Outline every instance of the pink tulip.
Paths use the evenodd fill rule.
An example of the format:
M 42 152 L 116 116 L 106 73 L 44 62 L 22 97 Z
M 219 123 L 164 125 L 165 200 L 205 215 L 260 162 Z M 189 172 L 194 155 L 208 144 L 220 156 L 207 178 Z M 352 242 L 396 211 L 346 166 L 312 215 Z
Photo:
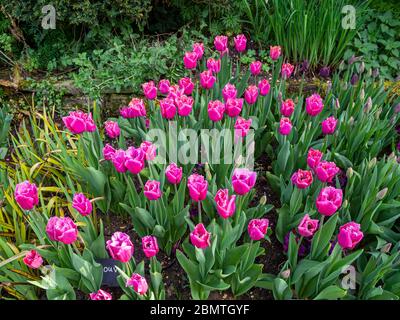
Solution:
M 140 146 L 140 147 L 143 151 L 145 153 L 145 157 L 147 161 L 151 161 L 154 160 L 157 154 L 157 148 L 154 144 L 149 141 L 143 141 Z
M 103 149 L 103 156 L 105 160 L 110 161 L 111 161 L 116 151 L 110 144 L 106 144 L 104 148 Z
M 183 59 L 184 65 L 186 69 L 196 69 L 198 57 L 196 53 L 194 52 L 186 52 Z
M 336 118 L 332 116 L 330 117 L 329 117 L 323 121 L 322 122 L 322 133 L 325 135 L 330 135 L 334 133 L 336 128 L 337 122 Z
M 267 219 L 253 219 L 249 222 L 248 227 L 248 231 L 249 235 L 252 240 L 257 241 L 263 239 L 267 233 L 267 231 L 269 224 L 269 220 Z
M 196 53 L 197 55 L 197 59 L 200 60 L 202 59 L 204 52 L 204 44 L 200 42 L 201 43 L 194 43 L 192 46 L 192 51 Z
M 154 100 L 157 96 L 157 88 L 154 83 L 154 81 L 149 81 L 149 82 L 142 84 L 142 86 L 143 92 L 146 98 L 150 100 Z
M 96 292 L 90 293 L 89 296 L 91 300 L 112 300 L 112 295 L 109 293 L 101 289 L 100 289 Z
M 79 212 L 82 216 L 86 216 L 90 214 L 92 211 L 92 204 L 90 200 L 86 198 L 84 194 L 80 193 L 76 193 L 73 198 L 72 207 Z
M 178 97 L 175 101 L 178 111 L 179 116 L 186 117 L 184 116 L 189 116 L 192 110 L 194 101 L 192 97 L 189 97 L 185 95 L 181 95 L 183 96 Z
M 112 235 L 111 240 L 106 241 L 106 246 L 113 260 L 117 260 L 124 263 L 128 262 L 131 258 L 134 252 L 134 247 L 131 241 L 129 236 L 125 233 L 121 232 L 116 232 Z
M 161 114 L 164 119 L 169 119 L 167 120 L 173 119 L 176 113 L 176 107 L 173 100 L 169 98 L 165 98 L 161 100 L 160 101 L 160 106 Z
M 215 73 L 215 74 L 220 72 L 221 68 L 221 61 L 222 60 L 218 59 L 209 58 L 207 61 L 207 67 L 211 72 Z
M 323 154 L 321 151 L 311 148 L 310 149 L 308 152 L 307 158 L 307 162 L 308 166 L 312 169 L 315 169 L 321 160 L 323 156 Z
M 172 184 L 179 184 L 182 178 L 182 168 L 177 166 L 175 163 L 170 163 L 172 164 L 169 164 L 165 171 L 165 174 L 168 181 Z
M 157 238 L 149 235 L 142 238 L 142 248 L 147 258 L 150 258 L 154 256 L 159 252 L 159 248 L 157 240 Z
M 144 188 L 144 194 L 147 199 L 151 201 L 154 200 L 156 200 L 160 198 L 162 194 L 160 188 L 160 182 L 155 180 L 149 180 L 145 183 Z
M 235 123 L 234 127 L 235 131 L 235 135 L 238 136 L 244 137 L 247 135 L 252 123 L 252 119 L 249 119 L 247 120 L 239 116 L 238 116 Z
M 201 201 L 205 199 L 207 194 L 208 187 L 208 183 L 207 180 L 205 180 L 203 176 L 197 174 L 193 174 L 189 176 L 188 180 L 187 185 L 189 189 L 189 194 L 192 200 L 198 202 L 196 201 Z
M 293 100 L 291 99 L 286 99 L 288 100 L 283 101 L 280 109 L 281 114 L 285 117 L 289 117 L 293 114 L 295 106 Z
M 39 203 L 38 192 L 36 185 L 33 182 L 32 184 L 28 181 L 24 181 L 24 182 L 17 184 L 15 188 L 14 195 L 15 200 L 18 204 L 23 210 L 31 210 Z
M 134 98 L 130 101 L 130 102 L 128 106 L 121 108 L 120 113 L 121 117 L 129 119 L 130 118 L 134 118 L 144 116 L 146 116 L 146 111 L 144 103 L 142 99 Z
M 160 93 L 165 95 L 169 93 L 170 84 L 169 80 L 165 79 L 163 79 L 159 81 L 158 88 L 160 92 Z
M 256 172 L 250 171 L 249 169 L 245 168 L 236 168 L 233 173 L 232 180 L 232 185 L 235 192 L 240 195 L 243 195 L 247 193 L 254 187 L 256 180 L 257 176 Z
M 314 94 L 309 97 L 306 98 L 306 112 L 311 116 L 317 116 L 322 111 L 324 106 L 323 103 L 322 99 L 318 94 Z
M 235 213 L 236 207 L 235 203 L 236 195 L 229 196 L 228 189 L 221 189 L 217 191 L 217 192 L 214 199 L 215 199 L 216 204 L 217 208 L 217 211 L 222 218 L 226 219 L 230 217 Z
M 251 85 L 247 87 L 245 91 L 244 96 L 246 102 L 251 105 L 255 103 L 257 100 L 258 94 L 258 90 L 257 86 Z
M 196 225 L 194 229 L 190 234 L 190 240 L 193 245 L 198 248 L 203 249 L 207 248 L 210 244 L 211 241 L 210 236 L 211 235 L 206 229 L 202 223 Z
M 106 121 L 104 124 L 106 133 L 109 138 L 113 139 L 117 138 L 120 134 L 120 129 L 118 123 L 113 121 Z
M 243 101 L 245 101 L 241 98 L 228 98 L 225 105 L 225 110 L 226 114 L 230 117 L 234 117 L 238 116 L 241 112 L 243 105 Z
M 77 226 L 75 224 L 69 217 L 60 217 L 54 216 L 49 219 L 46 227 L 46 231 L 48 236 L 50 240 L 54 241 L 58 241 L 67 244 L 71 244 L 77 240 L 78 232 Z
M 296 185 L 297 188 L 301 189 L 305 189 L 309 187 L 312 184 L 313 180 L 313 176 L 311 171 L 299 169 L 298 171 L 293 174 L 291 179 L 293 184 Z
M 319 213 L 326 216 L 330 216 L 334 214 L 340 207 L 342 204 L 342 198 L 343 194 L 341 189 L 337 189 L 333 187 L 324 187 L 320 192 L 317 198 L 316 202 L 316 206 Z
M 339 245 L 344 249 L 354 249 L 355 246 L 362 240 L 364 235 L 360 228 L 360 224 L 353 222 L 348 222 L 340 227 L 339 229 L 338 240 Z
M 270 85 L 267 79 L 263 79 L 259 81 L 258 86 L 259 91 L 260 95 L 264 96 L 268 94 L 270 90 Z
M 173 101 L 173 102 L 184 94 L 184 89 L 182 89 L 177 85 L 172 85 L 174 86 L 170 86 L 169 92 L 167 96 L 167 98 Z
M 87 114 L 81 111 L 71 111 L 68 116 L 62 118 L 64 124 L 71 133 L 76 134 L 80 134 L 84 132 L 92 132 L 96 130 L 96 126 L 92 118 L 92 114 L 90 113 Z
M 246 50 L 247 40 L 245 36 L 246 35 L 240 34 L 235 37 L 234 36 L 234 40 L 236 51 L 241 52 L 245 51 Z
M 29 250 L 31 251 L 27 252 L 23 260 L 24 264 L 30 268 L 34 269 L 38 269 L 43 263 L 43 260 L 41 256 L 38 252 L 34 250 Z
M 114 166 L 117 172 L 121 173 L 125 173 L 127 170 L 126 166 L 125 165 L 126 158 L 126 154 L 124 150 L 120 149 L 118 150 L 116 150 L 112 158 L 111 159 Z
M 141 148 L 136 148 L 132 146 L 127 149 L 125 153 L 125 166 L 129 172 L 130 171 L 133 174 L 138 174 L 141 172 L 145 165 L 145 154 Z
M 194 84 L 190 78 L 186 77 L 183 78 L 181 78 L 178 82 L 179 86 L 183 91 L 184 89 L 184 94 L 189 95 L 191 95 L 193 91 L 194 87 Z
M 280 58 L 281 52 L 281 47 L 279 46 L 270 46 L 270 56 L 273 61 L 275 61 Z
M 235 99 L 237 96 L 237 91 L 235 85 L 230 83 L 227 83 L 224 87 L 222 91 L 222 95 L 225 102 L 230 98 Z
M 137 273 L 133 273 L 130 279 L 127 280 L 126 284 L 127 288 L 129 286 L 133 287 L 134 291 L 138 294 L 141 295 L 145 295 L 148 289 L 148 285 L 146 280 L 144 277 Z
M 225 52 L 227 50 L 228 38 L 229 37 L 225 36 L 221 35 L 222 36 L 216 36 L 214 40 L 214 45 L 217 51 L 218 51 L 221 53 Z
M 318 178 L 321 182 L 332 182 L 332 181 L 335 176 L 340 170 L 336 165 L 334 162 L 322 161 L 320 161 L 316 167 L 315 170 L 316 174 Z
M 280 121 L 279 132 L 282 135 L 289 135 L 291 132 L 292 128 L 292 124 L 289 118 L 285 117 L 282 117 Z
M 314 234 L 318 229 L 319 221 L 316 219 L 311 219 L 309 215 L 307 213 L 303 218 L 299 224 L 297 229 L 299 234 L 302 236 L 306 237 L 310 237 L 314 235 Z
M 254 61 L 250 63 L 250 71 L 252 75 L 256 76 L 261 73 L 262 65 L 263 64 L 259 61 Z
M 294 66 L 289 63 L 284 63 L 286 64 L 282 64 L 281 71 L 281 75 L 284 79 L 288 79 L 291 75 L 294 69 Z
M 216 80 L 216 79 L 215 75 L 214 77 L 211 71 L 207 70 L 205 71 L 203 71 L 200 75 L 200 85 L 205 89 L 210 89 L 213 87 Z
M 222 102 L 218 100 L 213 100 L 215 101 L 209 101 L 208 106 L 208 113 L 209 117 L 212 121 L 217 122 L 223 119 L 224 114 L 225 110 L 225 106 Z

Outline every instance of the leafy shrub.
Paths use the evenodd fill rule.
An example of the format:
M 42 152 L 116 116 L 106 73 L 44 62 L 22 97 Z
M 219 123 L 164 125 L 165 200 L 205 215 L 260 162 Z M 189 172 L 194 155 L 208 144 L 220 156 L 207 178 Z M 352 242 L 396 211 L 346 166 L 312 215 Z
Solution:
M 378 69 L 381 76 L 386 79 L 393 79 L 400 75 L 398 70 L 400 66 L 400 21 L 395 17 L 391 11 L 382 12 L 374 10 L 370 10 L 365 16 L 365 26 L 357 35 L 352 43 L 351 47 L 345 52 L 344 59 L 349 59 L 352 55 L 363 56 L 365 62 L 366 68 Z
M 163 43 L 155 42 L 150 45 L 148 41 L 144 40 L 135 42 L 132 47 L 123 44 L 119 42 L 115 42 L 111 48 L 103 50 L 94 50 L 90 58 L 87 53 L 82 53 L 73 59 L 73 64 L 79 67 L 79 71 L 74 74 L 74 81 L 78 88 L 82 89 L 84 93 L 94 97 L 99 97 L 101 93 L 107 90 L 114 90 L 118 92 L 124 89 L 131 91 L 137 90 L 143 82 L 149 79 L 155 79 L 170 76 L 173 80 L 177 79 L 178 72 L 182 69 L 178 60 L 178 54 L 181 49 L 181 45 L 177 37 L 173 36 Z

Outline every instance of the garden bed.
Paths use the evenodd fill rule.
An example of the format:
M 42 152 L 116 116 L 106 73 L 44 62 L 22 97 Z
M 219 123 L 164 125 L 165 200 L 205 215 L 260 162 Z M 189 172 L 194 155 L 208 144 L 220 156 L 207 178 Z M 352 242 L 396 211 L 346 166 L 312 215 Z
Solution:
M 389 93 L 384 84 L 368 70 L 360 59 L 350 59 L 327 82 L 309 79 L 298 73 L 294 78 L 295 66 L 286 61 L 278 45 L 269 49 L 270 69 L 267 73 L 259 60 L 244 65 L 235 52 L 246 51 L 246 36 L 238 35 L 230 44 L 224 35 L 214 38 L 214 48 L 206 49 L 202 43 L 194 43 L 191 50 L 184 53 L 183 62 L 185 68 L 178 82 L 150 81 L 142 85 L 142 95 L 132 98 L 128 93 L 107 93 L 100 99 L 91 99 L 83 104 L 76 89 L 69 90 L 68 99 L 75 101 L 72 105 L 63 100 L 53 105 L 48 100 L 15 114 L 10 133 L 10 147 L 0 167 L 2 205 L 0 213 L 0 279 L 9 286 L 0 286 L 1 297 L 24 299 L 110 299 L 140 300 L 147 299 L 215 299 L 220 300 L 253 299 L 399 299 L 400 194 L 400 168 L 396 154 L 399 97 Z M 117 273 L 118 288 L 103 285 L 104 270 L 99 261 L 111 259 Z M 16 84 L 3 82 L 10 94 L 35 95 Z M 361 276 L 350 280 L 352 287 L 342 284 L 347 270 L 355 270 Z M 173 137 L 175 126 L 180 133 L 190 132 L 196 140 L 181 140 Z M 255 163 L 244 162 L 249 154 L 255 156 Z M 213 136 L 210 129 L 230 136 Z M 234 157 L 229 161 L 224 157 L 232 151 Z M 183 153 L 174 160 L 174 151 Z M 208 149 L 206 139 L 213 139 Z M 228 149 L 213 149 L 218 145 Z M 58 91 L 62 84 L 54 84 Z

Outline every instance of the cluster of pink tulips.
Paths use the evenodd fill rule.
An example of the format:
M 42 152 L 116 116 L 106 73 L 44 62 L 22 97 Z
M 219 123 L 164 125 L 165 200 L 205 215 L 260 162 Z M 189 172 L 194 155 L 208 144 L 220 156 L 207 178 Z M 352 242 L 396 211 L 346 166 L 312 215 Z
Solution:
M 300 189 L 307 189 L 313 182 L 314 174 L 318 180 L 323 183 L 332 183 L 335 176 L 340 170 L 335 163 L 322 160 L 323 152 L 311 148 L 308 153 L 307 159 L 307 163 L 311 170 L 305 170 L 299 169 L 293 174 L 291 179 L 293 184 Z M 321 189 L 318 195 L 315 203 L 317 211 L 323 216 L 331 216 L 337 212 L 342 205 L 343 199 L 343 191 L 332 186 L 326 186 Z M 338 244 L 344 249 L 352 249 L 363 239 L 363 233 L 360 229 L 360 225 L 354 222 L 350 222 L 340 227 L 338 237 Z M 300 222 L 297 228 L 298 233 L 304 237 L 312 237 L 318 229 L 319 225 L 319 220 L 310 218 L 307 213 Z
M 303 95 L 303 90 L 295 99 L 287 93 L 288 79 L 295 73 L 295 67 L 286 61 L 280 46 L 269 47 L 272 77 L 265 77 L 263 61 L 252 61 L 243 72 L 242 59 L 234 69 L 229 53 L 235 51 L 240 55 L 247 50 L 248 39 L 242 33 L 231 39 L 224 35 L 215 36 L 211 56 L 202 43 L 196 42 L 183 56 L 185 76 L 176 81 L 165 79 L 157 81 L 149 80 L 141 85 L 142 97 L 135 97 L 119 109 L 118 119 L 111 118 L 99 125 L 97 113 L 74 111 L 61 118 L 67 131 L 60 135 L 78 143 L 66 146 L 59 154 L 71 161 L 59 161 L 68 167 L 67 187 L 57 181 L 58 190 L 64 191 L 69 213 L 34 209 L 41 203 L 40 192 L 53 192 L 53 188 L 39 187 L 28 181 L 17 184 L 14 190 L 14 200 L 29 216 L 32 230 L 40 230 L 41 244 L 58 251 L 63 255 L 85 260 L 95 270 L 100 267 L 99 260 L 113 258 L 119 273 L 118 284 L 125 293 L 123 298 L 138 299 L 164 299 L 163 269 L 158 258 L 173 253 L 187 276 L 193 299 L 207 299 L 211 292 L 230 290 L 236 298 L 256 287 L 272 290 L 275 298 L 320 298 L 320 293 L 344 296 L 337 286 L 339 265 L 356 262 L 371 237 L 373 204 L 377 206 L 378 226 L 389 224 L 388 214 L 378 211 L 396 201 L 397 194 L 384 203 L 381 198 L 387 194 L 386 180 L 392 179 L 391 162 L 375 170 L 373 174 L 386 173 L 371 182 L 371 189 L 380 191 L 377 196 L 371 191 L 371 200 L 358 199 L 367 169 L 348 153 L 352 144 L 367 148 L 371 142 L 349 134 L 346 119 L 358 117 L 334 106 L 342 97 L 332 84 L 328 95 L 315 93 Z M 172 141 L 171 127 L 200 133 L 227 129 L 234 134 L 233 147 L 249 147 L 246 143 L 254 136 L 256 165 L 264 154 L 270 162 L 258 172 L 243 165 L 242 156 L 229 163 L 214 162 L 210 160 L 187 164 L 180 158 L 182 140 Z M 272 230 L 287 252 L 287 259 L 280 264 L 282 272 L 276 275 L 266 274 L 259 259 L 267 248 L 262 240 L 268 240 Z M 98 209 L 102 214 L 117 213 L 131 218 L 134 232 L 128 229 L 121 229 L 104 236 L 103 221 L 95 214 Z M 42 270 L 44 262 L 53 263 L 43 249 L 35 244 L 28 247 L 22 262 L 30 268 Z M 267 214 L 274 206 L 266 202 L 266 194 L 259 199 L 254 186 L 263 182 L 262 169 L 271 190 L 280 194 L 280 206 L 276 207 L 276 221 Z M 112 295 L 104 290 L 104 284 L 85 284 L 84 291 L 93 300 L 112 300 Z M 214 152 L 203 151 L 202 137 L 192 144 L 201 155 L 214 156 Z M 153 129 L 168 131 L 166 140 L 153 138 Z M 163 151 L 168 149 L 169 161 L 158 163 Z M 134 244 L 137 236 L 141 241 L 140 253 Z M 370 121 L 366 111 L 358 121 Z M 136 264 L 135 256 L 144 255 L 143 261 Z M 59 268 L 76 270 L 73 264 Z M 70 152 L 70 147 L 76 145 L 79 152 Z M 176 146 L 180 160 L 174 160 Z M 363 217 L 363 210 L 368 211 L 367 218 Z M 32 219 L 37 213 L 41 219 Z M 351 142 L 343 141 L 345 135 Z

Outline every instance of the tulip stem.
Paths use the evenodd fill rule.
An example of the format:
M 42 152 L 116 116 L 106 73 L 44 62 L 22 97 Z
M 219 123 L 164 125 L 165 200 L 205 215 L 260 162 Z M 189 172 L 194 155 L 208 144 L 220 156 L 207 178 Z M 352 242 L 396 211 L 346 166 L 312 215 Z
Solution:
M 201 206 L 201 201 L 198 201 L 198 211 L 199 223 L 202 223 L 202 219 Z
M 140 175 L 140 174 L 141 173 L 137 174 L 138 179 L 142 188 L 142 191 L 144 191 L 144 185 Z

